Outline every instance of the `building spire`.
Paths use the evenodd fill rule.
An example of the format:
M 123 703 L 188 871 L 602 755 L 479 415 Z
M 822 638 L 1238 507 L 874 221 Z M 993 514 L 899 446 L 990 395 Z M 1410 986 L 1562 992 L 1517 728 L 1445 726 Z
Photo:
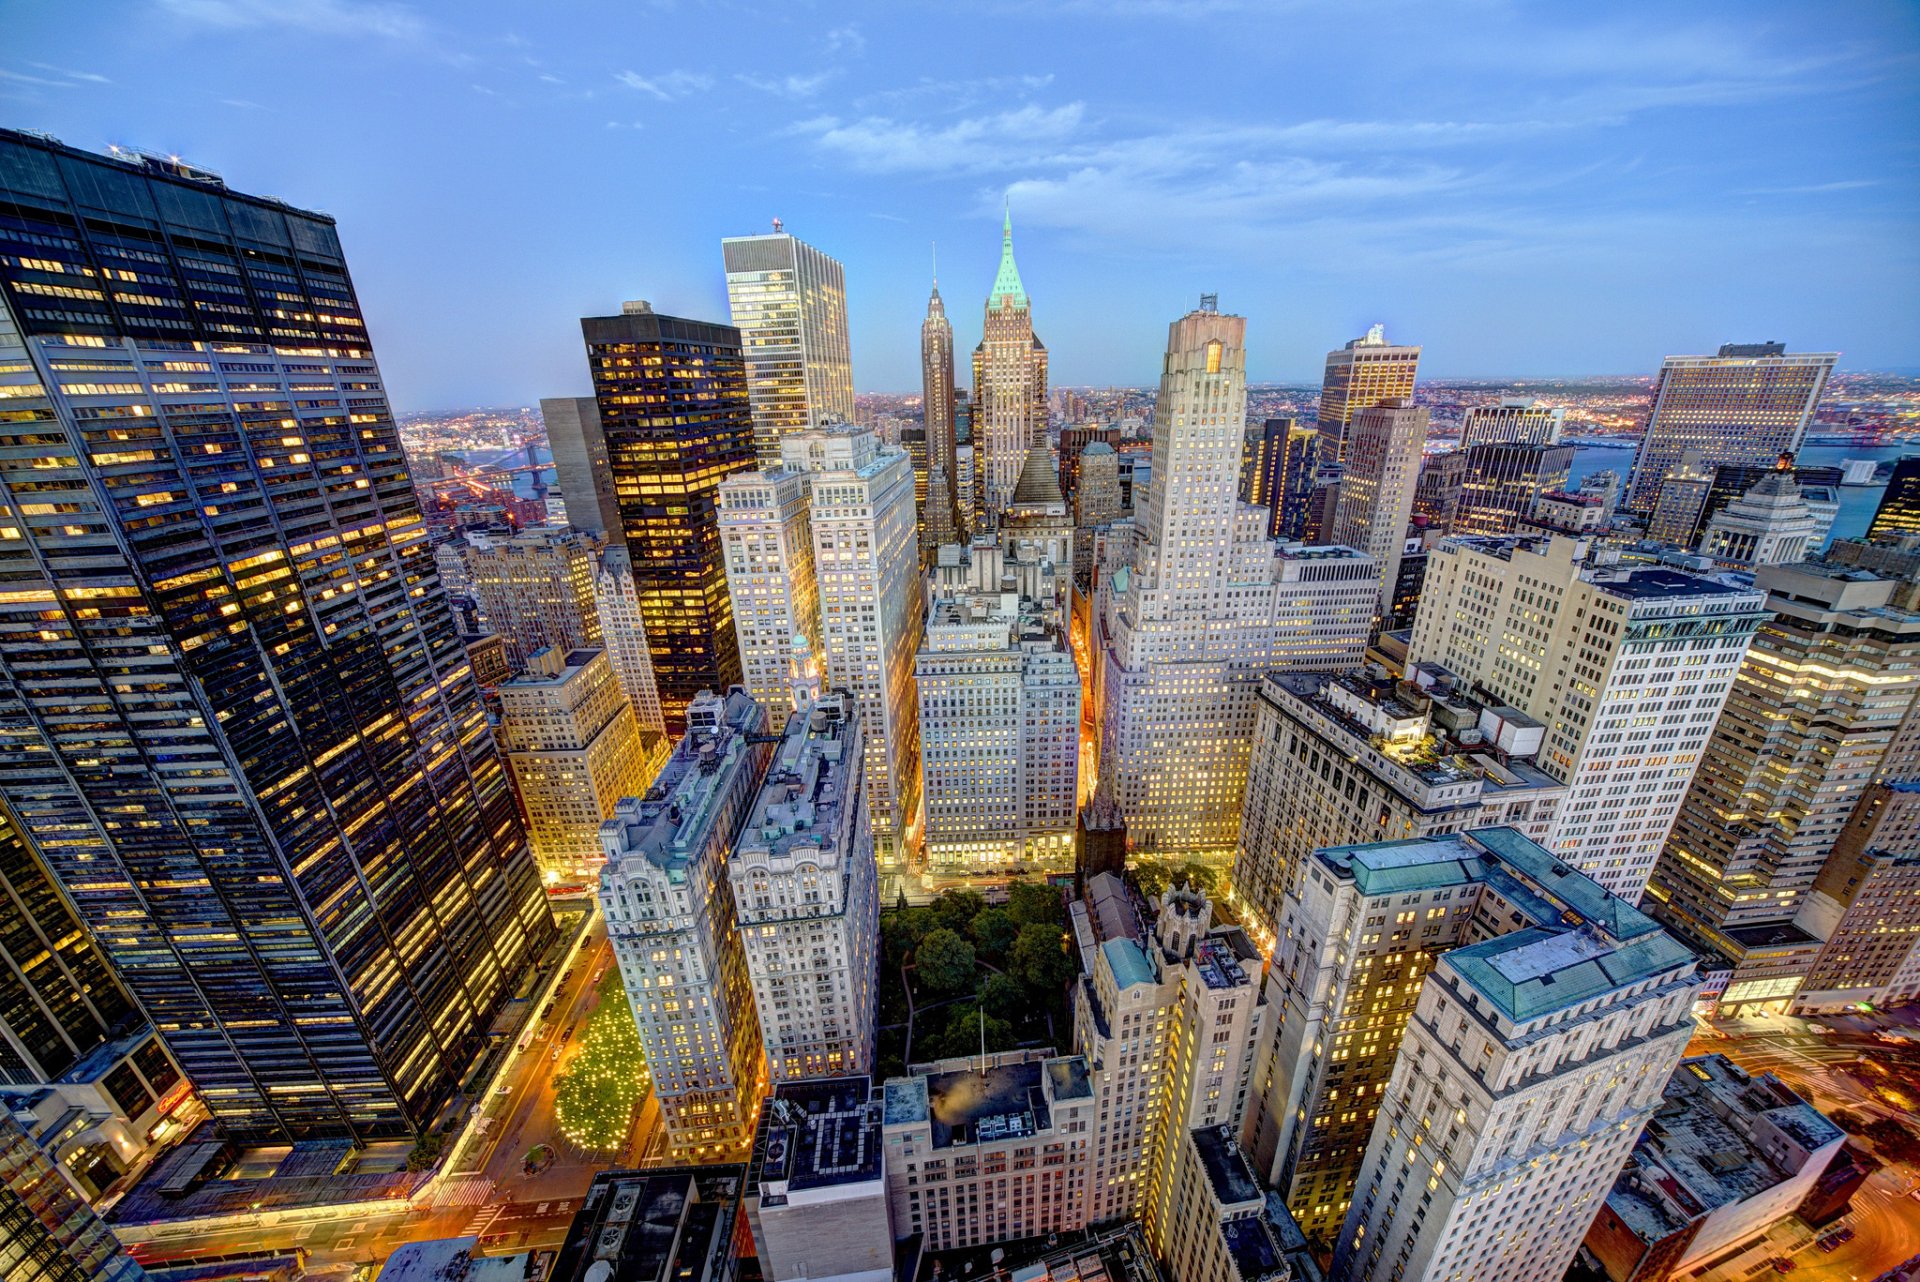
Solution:
M 1013 250 L 1009 199 L 1003 221 L 1003 240 L 1002 253 L 996 279 L 988 301 L 989 307 L 998 306 L 1003 298 L 1010 300 L 1014 307 L 1024 309 L 1028 306 L 1028 299 L 1015 262 Z

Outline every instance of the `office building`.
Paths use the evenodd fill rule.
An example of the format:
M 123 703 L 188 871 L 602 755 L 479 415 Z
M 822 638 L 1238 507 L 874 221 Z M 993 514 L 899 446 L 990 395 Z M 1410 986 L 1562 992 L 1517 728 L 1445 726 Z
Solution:
M 687 709 L 688 729 L 644 797 L 624 797 L 599 832 L 606 858 L 597 892 L 659 1105 L 670 1160 L 708 1162 L 746 1154 L 764 1086 L 761 1035 L 727 860 L 752 809 L 769 756 L 766 711 L 737 689 L 724 697 L 703 692 Z
M 871 1072 L 874 1060 L 878 883 L 864 784 L 865 761 L 859 715 L 848 695 L 811 693 L 789 718 L 727 867 L 770 1076 L 775 1083 Z
M 1269 1195 L 1257 1179 L 1232 1126 L 1194 1128 L 1185 1134 L 1169 1220 L 1170 1233 L 1164 1247 L 1168 1282 L 1315 1282 L 1320 1274 L 1303 1237 L 1280 1201 Z
M 1055 1057 L 1044 1051 L 1011 1051 L 909 1066 L 908 1075 L 887 1079 L 883 1091 L 883 1162 L 894 1233 L 921 1235 L 928 1250 L 948 1250 L 1080 1229 L 1089 1224 L 1088 1169 L 1099 1126 L 1088 1063 L 1081 1055 Z
M 1579 536 L 1599 533 L 1607 527 L 1609 517 L 1606 500 L 1596 494 L 1551 490 L 1542 493 L 1535 499 L 1532 514 L 1517 528 L 1520 533 L 1546 532 Z
M 66 1181 L 36 1143 L 25 1134 L 11 1116 L 0 1114 L 0 1277 L 21 1282 L 139 1282 L 147 1276 L 139 1264 L 127 1255 L 108 1227 Z
M 1065 867 L 1071 855 L 1079 777 L 1080 675 L 1058 613 L 1017 592 L 1002 591 L 998 573 L 992 582 L 934 596 L 915 665 L 926 818 L 926 853 L 929 864 L 940 871 L 999 872 L 1014 867 Z M 999 561 L 975 548 L 975 578 L 986 578 Z
M 868 764 L 865 779 L 879 860 L 890 870 L 905 858 L 904 836 L 920 805 L 920 757 L 914 663 L 922 627 L 922 591 L 910 462 L 901 448 L 882 445 L 871 428 L 836 425 L 792 433 L 783 441 L 781 469 L 743 474 L 724 488 L 728 582 L 749 619 L 739 634 L 743 663 L 783 715 L 793 706 L 786 690 L 796 658 L 810 664 L 816 642 L 827 686 L 848 691 L 857 702 Z
M 921 332 L 922 398 L 928 483 L 921 524 L 923 548 L 930 557 L 930 549 L 954 540 L 964 527 L 953 482 L 957 461 L 957 414 L 953 333 L 935 280 Z
M 602 645 L 642 733 L 666 737 L 664 714 L 654 672 L 645 621 L 630 555 L 623 545 L 606 547 L 597 562 L 594 581 L 595 604 L 600 623 Z
M 1329 846 L 1440 835 L 1472 828 L 1507 826 L 1538 842 L 1550 836 L 1566 788 L 1533 763 L 1544 741 L 1544 726 L 1513 709 L 1480 704 L 1420 671 L 1403 684 L 1351 670 L 1338 675 L 1282 672 L 1268 675 L 1260 687 L 1240 840 L 1231 882 L 1237 909 L 1263 939 L 1274 939 L 1288 893 L 1297 893 L 1313 850 Z
M 994 518 L 1009 500 L 1030 449 L 1043 443 L 1048 420 L 1048 351 L 1034 332 L 1031 305 L 1014 260 L 1010 215 L 1004 221 L 1002 251 L 997 275 L 985 306 L 982 341 L 973 352 L 971 439 L 975 454 L 976 508 Z M 980 522 L 970 519 L 968 528 L 978 528 Z
M 1794 564 L 1805 560 L 1816 548 L 1815 534 L 1818 524 L 1790 471 L 1777 470 L 1768 474 L 1740 497 L 1720 509 L 1707 520 L 1697 550 L 1712 559 L 1718 569 L 1755 570 L 1765 566 Z
M 1007 559 L 1045 567 L 1054 584 L 1053 599 L 1042 603 L 1060 612 L 1068 608 L 1075 540 L 1074 521 L 1055 472 L 1053 451 L 1043 443 L 1030 450 L 1020 477 L 999 522 L 999 539 Z
M 775 1084 L 762 1110 L 746 1178 L 744 1208 L 762 1276 L 770 1282 L 893 1282 L 895 1249 L 883 1166 L 883 1099 L 865 1076 L 841 1076 Z
M 155 1033 L 142 1023 L 95 1047 L 55 1079 L 21 1085 L 0 1085 L 0 1112 L 7 1112 L 89 1203 L 99 1200 L 135 1165 L 164 1152 L 202 1121 L 207 1114 Z
M 1905 585 L 1861 570 L 1815 563 L 1759 568 L 1755 586 L 1766 591 L 1770 618 L 1756 632 L 1648 886 L 1647 904 L 1656 917 L 1732 975 L 1720 1001 L 1721 1010 L 1784 1009 L 1819 951 L 1821 940 L 1794 924 L 1868 781 L 1873 779 L 1920 687 L 1920 614 L 1895 602 Z
M 1291 418 L 1266 420 L 1259 429 L 1248 429 L 1241 478 L 1241 500 L 1269 511 L 1268 536 L 1285 540 L 1299 540 L 1304 532 L 1307 502 L 1315 472 L 1317 432 L 1313 425 L 1303 425 Z
M 1236 502 L 1245 413 L 1245 319 L 1219 313 L 1208 295 L 1200 308 L 1172 323 L 1154 417 L 1152 482 L 1137 502 L 1129 562 L 1102 577 L 1092 636 L 1101 739 L 1101 783 L 1125 813 L 1136 848 L 1186 851 L 1225 864 L 1237 835 L 1255 688 L 1262 673 L 1280 666 L 1341 667 L 1356 662 L 1372 624 L 1379 588 L 1377 564 L 1350 549 L 1276 545 L 1265 537 L 1266 515 Z
M 1683 452 L 1661 483 L 1651 510 L 1647 515 L 1647 537 L 1651 540 L 1666 543 L 1681 549 L 1691 549 L 1695 544 L 1713 481 L 1714 469 L 1702 461 L 1699 451 L 1690 449 Z
M 1715 356 L 1667 356 L 1655 381 L 1646 427 L 1628 484 L 1625 505 L 1638 512 L 1652 513 L 1667 475 L 1678 466 L 1685 451 L 1696 450 L 1705 469 L 1724 463 L 1767 466 L 1782 452 L 1797 452 L 1839 354 L 1787 354 L 1780 343 L 1747 345 L 1724 344 Z
M 907 453 L 912 471 L 917 525 L 917 540 L 924 559 L 929 547 L 927 525 L 929 514 L 927 503 L 930 482 L 924 425 L 906 424 L 900 427 L 898 445 Z
M 785 468 L 737 473 L 722 483 L 718 490 L 719 522 L 744 686 L 775 717 L 795 711 L 791 696 L 796 652 L 804 650 L 806 661 L 821 650 L 819 585 L 816 577 L 806 472 Z
M 1092 1159 L 1087 1214 L 1095 1223 L 1141 1215 L 1154 1251 L 1165 1259 L 1171 1237 L 1182 1146 L 1193 1127 L 1241 1126 L 1264 1012 L 1259 995 L 1260 953 L 1241 930 L 1213 924 L 1211 902 L 1191 888 L 1170 888 L 1151 904 L 1142 902 L 1113 873 L 1091 877 L 1086 898 L 1072 907 L 1073 932 L 1085 971 L 1074 988 L 1074 1046 L 1091 1066 L 1092 1088 L 1100 1119 Z
M 1119 478 L 1119 457 L 1112 445 L 1096 440 L 1087 444 L 1078 454 L 1076 485 L 1073 494 L 1076 524 L 1084 528 L 1106 524 L 1119 519 L 1125 514 Z M 1076 574 L 1080 563 L 1076 557 Z
M 600 425 L 597 401 L 592 397 L 542 398 L 540 405 L 555 477 L 545 496 L 550 522 L 587 533 L 602 542 L 618 544 L 623 537 L 618 502 L 605 439 Z
M 1416 483 L 1413 513 L 1416 518 L 1423 518 L 1429 526 L 1443 533 L 1451 532 L 1464 489 L 1468 468 L 1466 455 L 1458 449 L 1447 453 L 1427 455 L 1423 458 Z
M 589 885 L 603 860 L 598 831 L 622 797 L 643 795 L 671 749 L 661 733 L 640 730 L 604 649 L 537 650 L 524 673 L 498 686 L 500 708 L 499 737 L 527 823 L 527 834 L 537 864 L 548 887 Z
M 169 159 L 100 157 L 27 134 L 0 132 L 0 444 L 0 483 L 11 496 L 0 553 L 11 587 L 0 607 L 0 800 L 65 891 L 75 912 L 226 1132 L 238 1138 L 403 1137 L 429 1125 L 484 1046 L 486 1030 L 554 929 L 444 593 L 332 219 L 230 190 L 217 177 Z
M 1484 1278 L 1515 1282 L 1559 1282 L 1694 1032 L 1692 1003 L 1699 986 L 1693 954 L 1633 907 L 1508 828 L 1317 851 L 1266 983 L 1276 1014 L 1272 1057 L 1262 1074 L 1263 1104 L 1251 1130 L 1258 1165 L 1270 1172 L 1310 1239 L 1321 1234 L 1350 1196 L 1328 1277 L 1354 1280 Z
M 1428 424 L 1428 411 L 1401 397 L 1355 411 L 1347 428 L 1339 503 L 1325 542 L 1354 548 L 1375 560 L 1381 580 L 1378 614 L 1390 614 L 1391 596 L 1413 508 L 1414 495 Z
M 1058 435 L 1058 470 L 1061 489 L 1069 503 L 1077 505 L 1081 455 L 1088 446 L 1099 442 L 1113 450 L 1120 442 L 1119 428 L 1109 425 L 1087 424 L 1063 427 Z
M 1622 480 L 1618 473 L 1611 470 L 1602 470 L 1588 475 L 1581 482 L 1578 493 L 1599 497 L 1605 505 L 1606 519 L 1610 521 L 1618 506 L 1622 493 Z
M 1882 540 L 1905 534 L 1920 533 L 1920 455 L 1908 455 L 1896 462 L 1866 535 L 1869 540 Z
M 1497 536 L 1511 534 L 1530 519 L 1541 494 L 1564 490 L 1576 449 L 1571 445 L 1523 443 L 1477 443 L 1464 450 L 1466 471 L 1459 504 L 1450 530 L 1454 533 Z
M 1492 405 L 1477 405 L 1468 408 L 1462 422 L 1459 448 L 1463 451 L 1480 444 L 1523 444 L 1549 446 L 1558 444 L 1564 424 L 1565 407 L 1543 405 L 1537 398 L 1507 397 Z
M 461 551 L 483 626 L 503 639 L 512 671 L 524 671 L 531 655 L 543 649 L 570 650 L 598 647 L 602 639 L 595 589 L 596 560 L 601 549 L 592 537 L 560 526 L 545 525 L 514 532 L 499 527 L 467 530 Z
M 1623 898 L 1636 901 L 1643 889 L 1756 628 L 1767 618 L 1764 593 L 1742 583 L 1656 565 L 1598 562 L 1582 540 L 1552 536 L 1518 536 L 1500 539 L 1453 536 L 1433 548 L 1408 651 L 1409 664 L 1436 664 L 1476 698 L 1512 707 L 1547 728 L 1537 760 L 1541 769 L 1569 786 L 1548 844 L 1556 856 Z
M 851 422 L 855 416 L 843 267 L 838 261 L 781 229 L 777 219 L 770 234 L 722 238 L 722 249 L 731 322 L 739 334 L 752 413 L 755 450 L 762 468 L 777 466 L 784 436 L 828 421 Z
M 101 948 L 74 915 L 51 875 L 4 807 L 0 807 L 0 940 L 0 1083 L 23 1086 L 52 1082 L 66 1074 L 91 1051 L 140 1024 L 140 1017 L 101 953 Z
M 747 1168 L 738 1163 L 596 1171 L 545 1279 L 550 1282 L 730 1282 L 738 1273 L 737 1232 Z M 532 1276 L 533 1260 L 522 1265 L 523 1276 Z
M 684 732 L 686 704 L 702 690 L 724 690 L 742 679 L 718 530 L 716 492 L 724 477 L 754 465 L 754 433 L 739 332 L 734 328 L 660 315 L 638 300 L 615 316 L 583 319 L 582 325 L 627 548 L 665 725 L 670 736 Z
M 1696 535 L 1721 511 L 1776 471 L 1787 472 L 1799 487 L 1801 495 L 1815 518 L 1815 528 L 1810 540 L 1810 548 L 1817 551 L 1826 542 L 1837 514 L 1838 491 L 1845 482 L 1846 472 L 1841 466 L 1798 465 L 1791 455 L 1783 455 L 1767 466 L 1724 464 L 1712 468 L 1713 478 L 1701 509 Z
M 1659 1282 L 1729 1264 L 1729 1256 L 1799 1208 L 1846 1140 L 1841 1130 L 1771 1073 L 1752 1076 L 1721 1054 L 1683 1058 L 1667 1084 L 1653 1121 L 1642 1134 L 1585 1236 L 1585 1254 L 1613 1282 Z
M 1322 468 L 1344 462 L 1348 431 L 1356 414 L 1363 409 L 1412 398 L 1421 347 L 1388 344 L 1382 325 L 1373 326 L 1362 336 L 1327 354 L 1316 423 L 1319 437 L 1317 461 Z

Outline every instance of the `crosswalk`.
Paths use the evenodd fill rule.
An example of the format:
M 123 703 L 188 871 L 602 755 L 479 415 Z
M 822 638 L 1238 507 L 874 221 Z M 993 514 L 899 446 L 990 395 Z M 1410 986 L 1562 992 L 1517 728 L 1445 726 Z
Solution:
M 486 1201 L 493 1191 L 494 1181 L 485 1176 L 451 1178 L 444 1184 L 435 1200 L 437 1205 L 444 1207 L 476 1206 Z
M 495 1204 L 480 1209 L 468 1222 L 457 1236 L 465 1236 L 480 1237 L 505 1210 L 504 1205 Z

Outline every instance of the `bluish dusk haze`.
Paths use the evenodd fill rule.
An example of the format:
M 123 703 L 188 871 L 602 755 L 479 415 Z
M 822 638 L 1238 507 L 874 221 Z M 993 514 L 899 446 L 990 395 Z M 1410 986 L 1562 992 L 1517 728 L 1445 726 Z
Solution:
M 1841 350 L 1843 369 L 1920 366 L 1920 8 L 1908 3 L 1778 4 L 1233 3 L 1229 0 L 971 4 L 391 3 L 356 0 L 0 0 L 0 124 L 46 131 L 89 150 L 112 143 L 178 155 L 252 191 L 335 215 L 395 403 L 405 409 L 517 403 L 589 390 L 578 319 L 644 296 L 660 311 L 725 320 L 719 237 L 768 229 L 771 218 L 845 263 L 857 387 L 915 391 L 932 242 L 964 370 L 996 264 L 1003 202 L 1056 384 L 1152 383 L 1169 320 L 1207 291 L 1248 319 L 1251 377 L 1317 381 L 1324 351 L 1384 321 L 1389 339 L 1423 344 L 1425 376 L 1651 374 L 1664 354 L 1777 338 L 1794 350 Z

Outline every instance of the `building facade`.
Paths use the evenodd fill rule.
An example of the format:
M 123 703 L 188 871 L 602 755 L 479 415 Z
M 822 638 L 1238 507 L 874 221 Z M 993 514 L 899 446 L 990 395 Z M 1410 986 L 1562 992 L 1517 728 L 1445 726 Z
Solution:
M 1777 469 L 1707 519 L 1698 548 L 1721 569 L 1756 570 L 1764 566 L 1793 564 L 1804 560 L 1815 547 L 1819 523 L 1790 472 Z
M 1268 1129 L 1275 1131 L 1276 1181 L 1309 1210 L 1351 1193 L 1328 1276 L 1343 1280 L 1498 1278 L 1515 1282 L 1558 1282 L 1653 1110 L 1693 1031 L 1692 1003 L 1699 986 L 1693 954 L 1635 908 L 1509 829 L 1492 829 L 1434 839 L 1317 851 L 1298 909 L 1302 920 L 1269 974 L 1270 999 L 1278 1005 L 1275 1064 L 1255 1152 L 1265 1158 Z M 1344 1114 L 1378 1109 L 1360 1154 Z M 1300 1184 L 1310 1160 L 1323 1152 L 1309 1186 Z
M 828 421 L 853 422 L 854 399 L 843 267 L 837 260 L 782 230 L 777 221 L 771 234 L 723 238 L 722 247 L 731 322 L 740 335 L 757 455 L 762 467 L 778 466 L 781 440 L 789 433 Z
M 1364 335 L 1327 354 L 1317 418 L 1319 464 L 1324 467 L 1344 462 L 1347 433 L 1355 415 L 1362 409 L 1412 397 L 1421 347 L 1389 344 L 1384 335 L 1384 326 L 1375 325 Z
M 762 1276 L 772 1282 L 891 1282 L 895 1249 L 882 1158 L 883 1100 L 864 1075 L 775 1083 L 762 1111 L 747 1176 L 744 1206 Z
M 721 480 L 754 464 L 754 428 L 738 329 L 655 314 L 647 303 L 636 300 L 616 316 L 583 319 L 582 326 L 630 564 L 667 732 L 684 732 L 686 704 L 702 690 L 723 690 L 742 679 L 718 529 L 716 495 Z
M 1355 548 L 1373 559 L 1381 576 L 1379 615 L 1391 614 L 1391 598 L 1412 512 L 1428 424 L 1428 411 L 1405 398 L 1394 398 L 1354 411 L 1345 436 L 1343 473 L 1338 506 L 1325 542 Z
M 864 789 L 865 760 L 858 713 L 850 697 L 835 693 L 811 696 L 789 717 L 727 867 L 771 1081 L 779 1083 L 872 1072 L 874 1058 L 878 924 L 878 879 Z
M 1662 485 L 1687 450 L 1695 450 L 1706 469 L 1724 463 L 1768 466 L 1783 452 L 1797 452 L 1839 354 L 1788 354 L 1779 343 L 1723 345 L 1716 356 L 1667 356 L 1655 381 L 1646 427 L 1627 487 L 1626 506 L 1640 513 L 1654 510 Z
M 238 1137 L 405 1136 L 429 1125 L 485 1043 L 485 1031 L 553 930 L 507 780 L 450 612 L 332 219 L 229 190 L 218 178 L 168 159 L 100 157 L 35 136 L 0 131 L 0 391 L 10 408 L 0 430 L 1 559 L 13 585 L 0 609 L 0 798 L 221 1125 Z
M 751 695 L 777 717 L 791 713 L 795 652 L 804 649 L 807 656 L 818 654 L 821 647 L 819 585 L 816 579 L 807 474 L 785 467 L 767 471 L 748 471 L 729 477 L 719 488 L 720 528 L 744 683 Z
M 530 655 L 545 649 L 570 650 L 598 647 L 602 638 L 595 592 L 596 560 L 601 548 L 592 537 L 560 526 L 544 525 L 511 532 L 499 527 L 466 531 L 461 554 L 483 625 L 503 639 L 512 671 L 524 671 Z
M 604 858 L 598 832 L 621 798 L 643 795 L 670 751 L 664 735 L 640 729 L 603 649 L 536 651 L 524 673 L 498 686 L 500 709 L 499 737 L 520 800 L 535 861 L 548 887 L 589 885 Z
M 1476 698 L 1514 708 L 1547 728 L 1537 764 L 1569 787 L 1548 844 L 1558 857 L 1624 898 L 1636 900 L 1646 884 L 1754 632 L 1767 616 L 1764 593 L 1741 583 L 1658 566 L 1597 561 L 1583 540 L 1554 536 L 1491 538 L 1456 536 L 1441 540 L 1432 550 L 1408 653 L 1409 664 L 1436 664 Z
M 1454 533 L 1499 536 L 1513 533 L 1532 517 L 1541 495 L 1565 489 L 1576 449 L 1569 444 L 1501 443 L 1477 443 L 1464 450 L 1465 466 L 1461 495 L 1451 528 Z
M 738 689 L 723 697 L 705 693 L 688 706 L 688 729 L 644 797 L 624 797 L 599 832 L 605 856 L 597 895 L 633 1013 L 672 1160 L 710 1162 L 745 1155 L 752 1142 L 754 1119 L 766 1087 L 761 1034 L 727 860 L 753 807 L 769 756 L 766 711 Z
M 1460 435 L 1460 450 L 1466 450 L 1478 444 L 1526 444 L 1548 446 L 1558 444 L 1564 424 L 1565 407 L 1543 405 L 1537 398 L 1507 396 L 1494 405 L 1477 405 L 1469 407 L 1463 419 Z
M 556 479 L 545 495 L 550 521 L 587 533 L 603 542 L 618 542 L 622 536 L 619 508 L 605 438 L 600 425 L 597 401 L 592 397 L 542 398 L 540 407 Z
M 957 461 L 955 364 L 953 331 L 935 280 L 921 332 L 922 403 L 926 441 L 927 484 L 921 526 L 926 555 L 931 555 L 930 548 L 959 535 L 966 526 L 957 509 L 958 497 L 953 485 Z
M 1031 305 L 1014 260 L 1009 213 L 1003 227 L 1002 253 L 995 281 L 985 305 L 982 342 L 974 349 L 971 433 L 974 456 L 975 503 L 979 514 L 996 516 L 1012 494 L 1029 449 L 1042 442 L 1048 422 L 1048 351 L 1034 332 Z M 981 522 L 969 513 L 968 528 L 977 528 Z
M 48 1158 L 9 1116 L 0 1114 L 0 1276 L 25 1282 L 139 1282 L 147 1276 L 139 1264 L 127 1255 L 110 1229 L 70 1186 Z
M 653 667 L 644 615 L 630 556 L 624 546 L 609 546 L 598 559 L 594 580 L 595 606 L 600 623 L 602 644 L 641 732 L 666 737 L 664 714 Z

